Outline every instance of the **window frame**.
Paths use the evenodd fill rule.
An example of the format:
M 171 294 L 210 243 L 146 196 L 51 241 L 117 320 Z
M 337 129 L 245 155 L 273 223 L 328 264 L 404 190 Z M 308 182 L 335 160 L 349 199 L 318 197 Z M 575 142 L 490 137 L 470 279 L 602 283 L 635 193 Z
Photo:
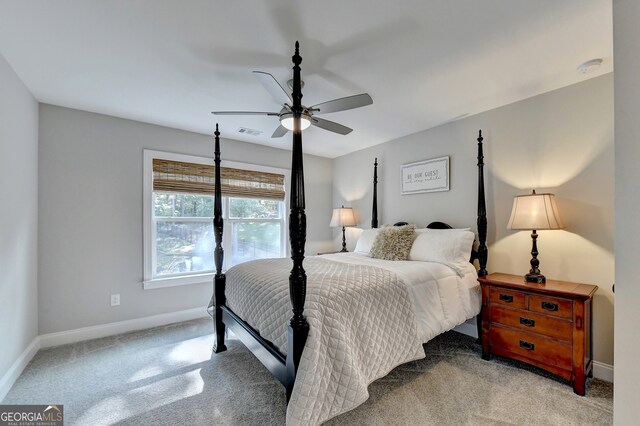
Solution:
M 156 233 L 153 217 L 154 212 L 153 197 L 153 167 L 152 163 L 154 158 L 211 165 L 215 165 L 213 158 L 146 149 L 143 149 L 143 156 L 143 282 L 143 290 L 194 284 L 212 283 L 215 272 L 207 272 L 184 275 L 171 275 L 159 277 L 154 276 L 154 256 Z M 290 170 L 267 166 L 223 160 L 221 166 L 255 171 L 259 171 L 282 174 L 285 178 L 285 193 L 289 194 Z M 228 197 L 223 196 L 223 215 L 225 226 L 222 245 L 225 250 L 231 249 L 232 237 L 230 230 L 233 222 L 256 222 L 263 221 L 263 219 L 229 219 L 229 208 Z M 285 195 L 282 208 L 281 229 L 281 254 L 285 257 L 289 256 L 288 233 L 288 197 Z M 175 221 L 203 221 L 196 218 L 175 218 Z M 265 221 L 274 221 L 272 218 Z

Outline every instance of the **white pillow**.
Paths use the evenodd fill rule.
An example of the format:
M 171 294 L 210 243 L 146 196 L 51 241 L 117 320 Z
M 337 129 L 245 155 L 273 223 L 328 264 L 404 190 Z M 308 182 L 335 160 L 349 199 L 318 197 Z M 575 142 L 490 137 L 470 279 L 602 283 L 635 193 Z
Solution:
M 364 230 L 360 236 L 355 247 L 354 252 L 369 255 L 373 244 L 380 230 L 379 228 L 374 228 L 372 229 Z
M 473 243 L 475 236 L 473 232 L 463 229 L 447 229 L 443 230 L 435 229 L 425 229 L 418 233 L 410 252 L 409 256 L 409 260 L 420 261 L 430 261 L 444 264 L 450 267 L 460 276 L 464 276 L 466 268 L 470 258 Z

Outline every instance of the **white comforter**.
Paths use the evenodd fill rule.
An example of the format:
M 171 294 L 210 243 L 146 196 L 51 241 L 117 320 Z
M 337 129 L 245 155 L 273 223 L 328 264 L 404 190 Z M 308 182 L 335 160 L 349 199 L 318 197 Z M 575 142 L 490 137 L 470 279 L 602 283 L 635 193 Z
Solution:
M 340 254 L 304 259 L 308 278 L 305 312 L 310 328 L 287 412 L 287 425 L 315 425 L 354 408 L 368 398 L 367 386 L 400 364 L 424 357 L 421 343 L 477 314 L 480 305 L 475 306 L 468 285 L 446 266 L 425 262 L 383 262 L 359 255 Z M 227 271 L 226 305 L 286 354 L 286 331 L 291 312 L 289 299 L 288 278 L 292 262 L 288 259 L 269 259 L 241 264 Z
M 431 262 L 411 261 L 389 261 L 372 258 L 368 256 L 356 253 L 327 254 L 321 257 L 336 261 L 381 267 L 396 273 L 409 289 L 412 302 L 415 309 L 417 330 L 421 341 L 425 343 L 434 337 L 453 328 L 478 314 L 481 306 L 481 291 L 477 278 L 477 273 L 474 266 L 470 263 L 466 264 L 465 274 L 461 277 L 451 268 L 443 264 Z

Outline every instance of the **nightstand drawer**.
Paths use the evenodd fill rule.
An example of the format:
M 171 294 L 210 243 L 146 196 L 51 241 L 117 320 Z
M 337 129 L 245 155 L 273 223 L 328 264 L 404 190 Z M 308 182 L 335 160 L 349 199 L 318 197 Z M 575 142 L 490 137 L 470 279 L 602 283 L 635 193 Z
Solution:
M 490 344 L 527 358 L 531 359 L 566 370 L 572 370 L 572 345 L 542 336 L 506 328 L 496 325 L 492 325 L 490 333 Z
M 512 291 L 507 289 L 497 288 L 491 288 L 490 293 L 491 304 L 500 304 L 516 308 L 525 308 L 525 294 L 516 291 Z
M 551 337 L 571 342 L 573 325 L 571 321 L 564 319 L 556 318 L 528 311 L 511 309 L 500 306 L 491 306 L 490 310 L 491 322 L 505 325 L 533 333 L 542 334 Z
M 529 295 L 529 310 L 540 313 L 565 318 L 572 318 L 573 314 L 573 303 L 571 300 L 549 297 L 541 295 Z

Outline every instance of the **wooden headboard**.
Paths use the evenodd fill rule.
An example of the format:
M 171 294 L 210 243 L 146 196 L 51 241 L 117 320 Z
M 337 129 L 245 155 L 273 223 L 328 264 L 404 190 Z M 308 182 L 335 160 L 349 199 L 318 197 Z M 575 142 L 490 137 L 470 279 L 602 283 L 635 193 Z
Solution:
M 486 276 L 488 273 L 486 268 L 488 259 L 488 249 L 486 244 L 487 232 L 487 223 L 485 197 L 484 179 L 484 175 L 483 171 L 484 167 L 483 142 L 482 132 L 480 129 L 477 141 L 478 192 L 477 217 L 477 229 L 478 237 L 476 240 L 478 243 L 477 249 L 472 249 L 470 260 L 471 264 L 477 259 L 479 264 L 478 275 L 480 277 Z M 374 164 L 372 221 L 371 222 L 372 228 L 378 228 L 377 203 L 377 171 L 378 163 L 376 158 Z M 432 229 L 451 229 L 451 226 L 443 222 L 432 222 L 426 227 Z M 395 226 L 407 225 L 407 222 L 396 222 Z

